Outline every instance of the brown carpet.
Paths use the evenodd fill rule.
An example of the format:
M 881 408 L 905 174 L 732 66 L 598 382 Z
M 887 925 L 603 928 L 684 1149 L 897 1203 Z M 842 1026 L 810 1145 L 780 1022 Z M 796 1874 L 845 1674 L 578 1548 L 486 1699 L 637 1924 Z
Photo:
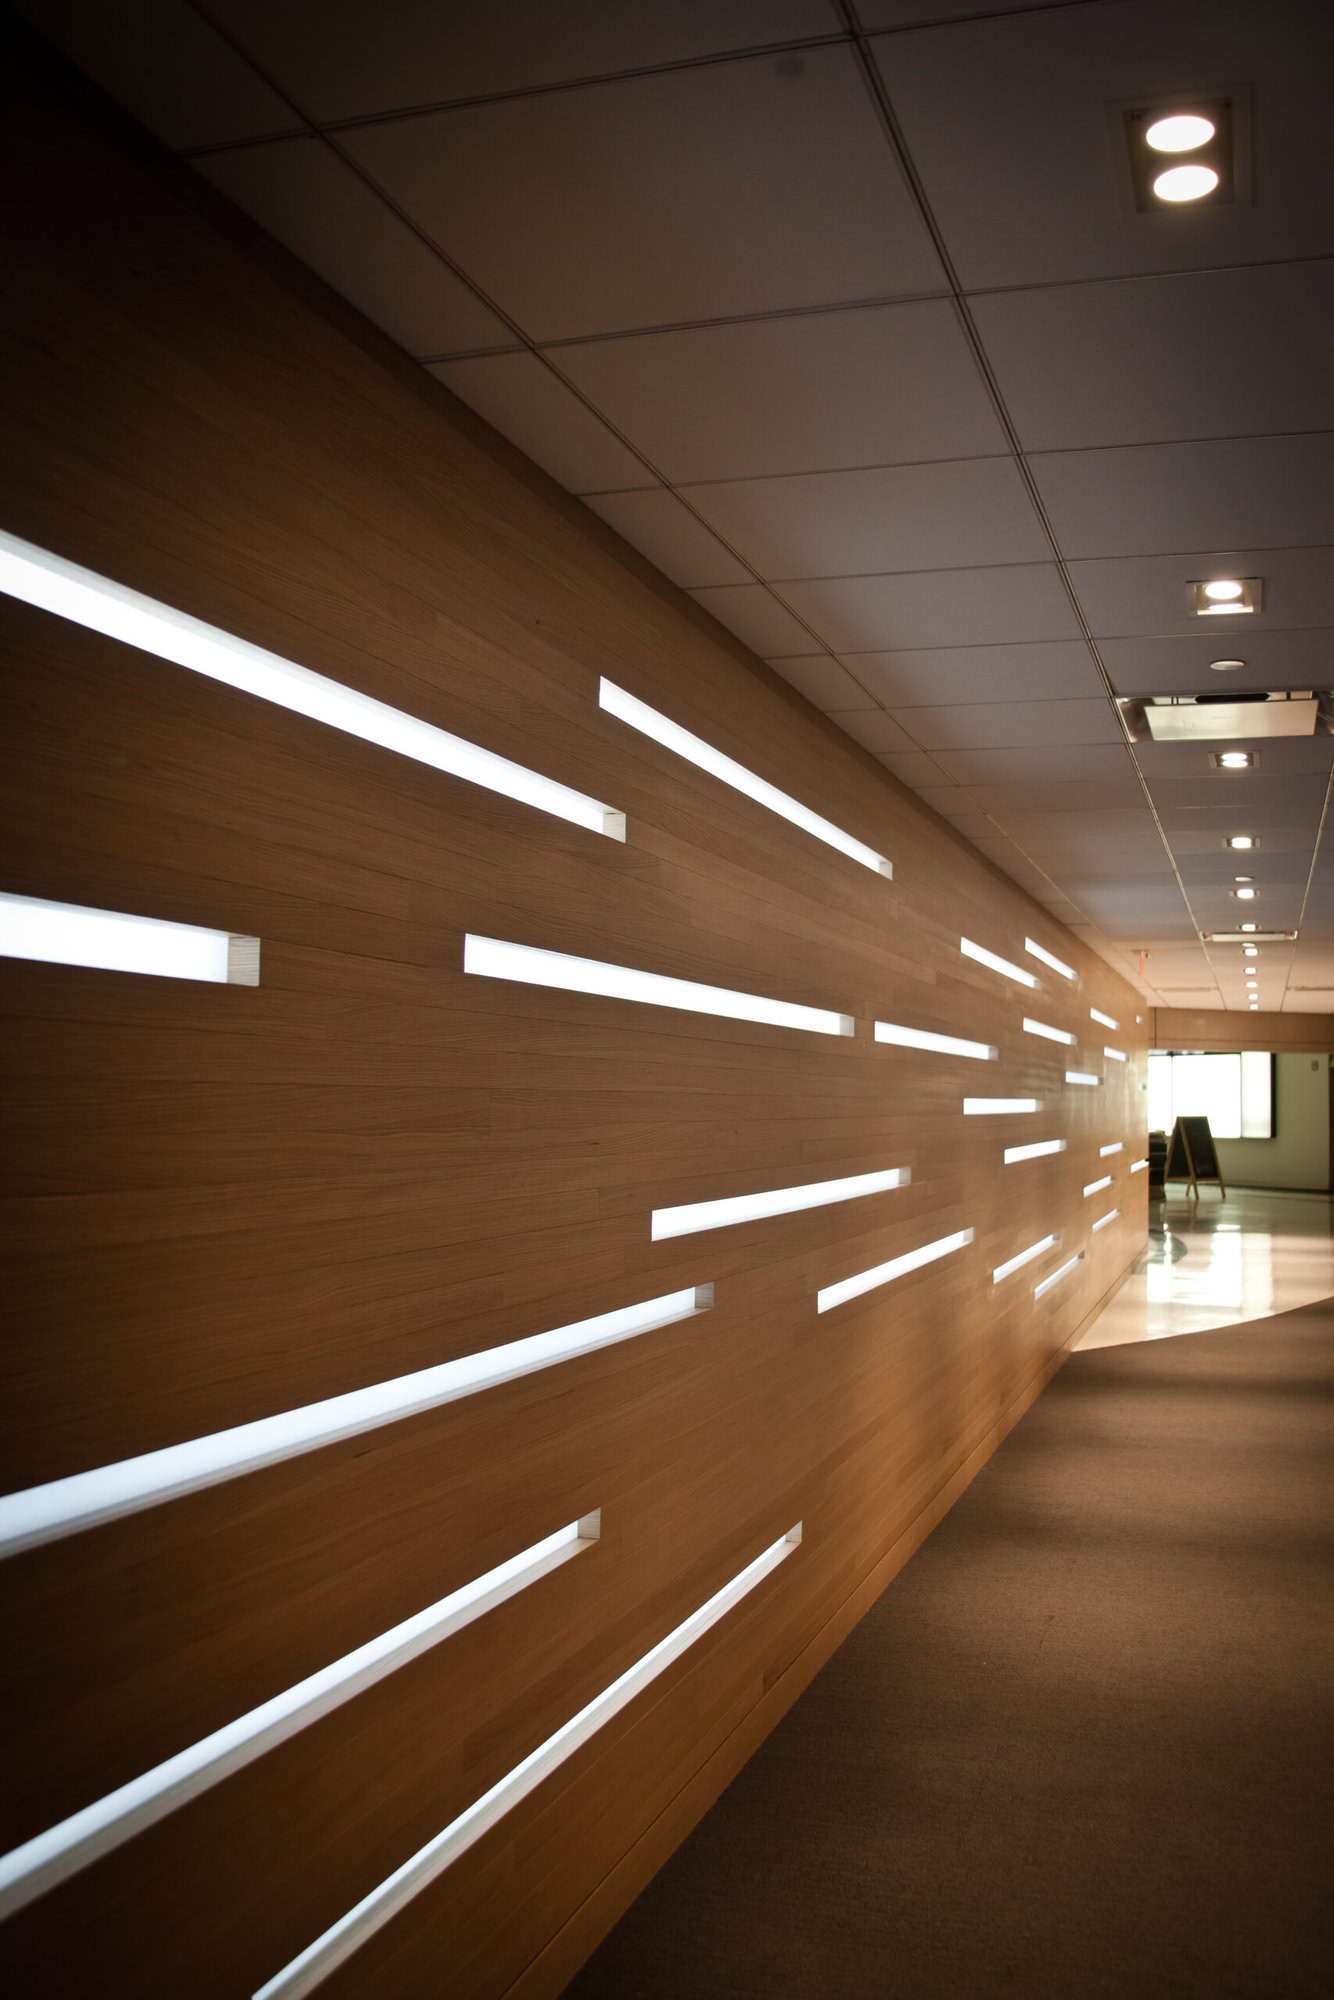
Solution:
M 1334 1300 L 1240 1327 L 1074 1356 L 925 1544 L 567 1990 L 569 2000 L 959 2000 L 959 1996 L 1146 1996 L 1146 2000 L 1300 2000 L 1333 1994 L 1334 1651 L 1330 1551 Z

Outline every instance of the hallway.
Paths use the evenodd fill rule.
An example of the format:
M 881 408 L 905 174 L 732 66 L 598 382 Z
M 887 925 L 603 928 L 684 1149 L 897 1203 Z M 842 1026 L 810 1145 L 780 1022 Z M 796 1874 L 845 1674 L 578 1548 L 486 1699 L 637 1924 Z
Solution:
M 1121 1310 L 1119 1341 L 1076 1353 L 943 1522 L 569 1988 L 569 2000 L 871 2000 L 955 2000 L 955 1996 L 1152 1996 L 1152 2000 L 1311 2000 L 1331 1992 L 1327 1911 L 1331 1861 L 1329 1660 L 1334 1654 L 1327 1548 L 1332 1494 L 1327 1414 L 1334 1377 L 1334 1303 L 1280 1307 L 1328 1258 L 1329 1202 L 1249 1194 L 1205 1210 L 1192 1230 L 1182 1203 L 1166 1209 L 1177 1261 L 1150 1261 L 1134 1281 L 1148 1337 L 1127 1340 L 1134 1299 Z M 1233 1325 L 1269 1286 L 1279 1311 Z M 1160 1337 L 1210 1311 L 1216 1330 Z

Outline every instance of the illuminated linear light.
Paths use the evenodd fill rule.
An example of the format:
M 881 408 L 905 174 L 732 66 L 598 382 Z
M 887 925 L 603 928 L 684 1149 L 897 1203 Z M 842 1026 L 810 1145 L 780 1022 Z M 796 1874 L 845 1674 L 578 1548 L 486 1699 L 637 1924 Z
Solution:
M 1034 1158 L 1055 1154 L 1066 1150 L 1066 1140 L 1058 1139 L 1004 1148 L 1003 1161 L 1005 1165 Z
M 1143 1158 L 1135 1162 L 1131 1163 L 1129 1171 L 1133 1174 L 1145 1169 L 1148 1167 L 1149 1162 L 1147 1158 Z
M 1095 1008 L 1090 1008 L 1089 1013 L 1091 1019 L 1115 1031 L 1121 1026 L 1118 1021 Z
M 554 1533 L 380 1635 L 0 1858 L 0 1918 L 9 1916 L 120 1845 L 538 1581 L 593 1544 L 600 1536 L 600 1512 L 594 1512 Z
M 971 1243 L 974 1235 L 973 1228 L 967 1228 L 818 1291 L 817 1296 L 817 1312 L 822 1313 L 939 1259 Z
M 178 922 L 10 894 L 0 894 L 0 957 L 208 982 L 259 985 L 260 940 Z
M 774 1543 L 421 1848 L 256 1992 L 252 2000 L 296 2000 L 312 1991 L 586 1742 L 770 1574 L 802 1540 L 801 1522 Z
M 1050 953 L 1032 939 L 1026 937 L 1024 941 L 1024 949 L 1050 968 L 1071 981 L 1076 981 L 1078 976 L 1074 969 L 1070 967 Z
M 826 1034 L 851 1036 L 855 1030 L 852 1016 L 594 960 L 470 934 L 465 937 L 463 972 L 576 992 Z
M 1065 1045 L 1073 1045 L 1076 1039 L 1075 1035 L 1036 1020 L 1025 1017 L 1022 1021 L 1022 1031 Z
M 655 1210 L 651 1213 L 651 1240 L 655 1241 L 781 1215 L 861 1197 L 907 1185 L 911 1180 L 911 1169 L 901 1168 Z
M 1032 1113 L 1042 1108 L 1039 1100 L 1028 1098 L 1006 1098 L 964 1097 L 963 1102 L 963 1116 Z
M 599 706 L 766 808 L 885 878 L 893 878 L 892 864 L 880 854 L 604 677 L 599 686 Z
M 1066 1084 L 1090 1086 L 1096 1086 L 1102 1084 L 1102 1078 L 1098 1074 L 1071 1070 L 1066 1070 L 1065 1075 Z
M 1120 1062 L 1124 1062 L 1128 1059 L 1126 1053 L 1109 1046 L 1104 1046 L 1103 1053 L 1105 1057 Z
M 1121 1152 L 1123 1149 L 1124 1142 L 1114 1142 L 1099 1148 L 1099 1157 L 1106 1157 Z
M 960 938 L 960 950 L 963 955 L 1009 978 L 1036 990 L 1040 988 L 1040 981 L 1027 971 L 965 938 Z
M 992 1278 L 993 1286 L 1059 1242 L 1059 1233 L 1051 1233 L 993 1270 Z
M 944 1054 L 953 1054 L 973 1059 L 995 1060 L 999 1057 L 997 1047 L 978 1042 L 905 1027 L 876 1020 L 874 1027 L 874 1038 L 878 1042 Z
M 0 530 L 0 590 L 13 597 L 255 697 L 609 837 L 625 840 L 625 814 L 470 742 Z
M 1111 1223 L 1120 1213 L 1119 1208 L 1115 1208 L 1092 1224 L 1092 1233 L 1097 1233 Z
M 1035 1300 L 1040 1298 L 1073 1269 L 1079 1262 L 1084 1260 L 1084 1253 L 1080 1252 L 1034 1287 L 1033 1295 Z
M 712 1307 L 713 1285 L 689 1288 L 207 1436 L 0 1497 L 0 1558 L 205 1488 L 488 1389 L 623 1340 L 659 1329 Z
M 1084 1186 L 1082 1192 L 1084 1197 L 1087 1198 L 1112 1184 L 1113 1176 L 1107 1175 Z

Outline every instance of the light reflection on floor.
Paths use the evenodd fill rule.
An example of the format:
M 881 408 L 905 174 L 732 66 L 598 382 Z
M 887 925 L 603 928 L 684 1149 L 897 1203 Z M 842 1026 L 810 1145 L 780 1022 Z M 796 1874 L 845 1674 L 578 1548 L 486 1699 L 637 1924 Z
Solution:
M 1259 1318 L 1334 1296 L 1334 1202 L 1327 1196 L 1244 1189 L 1230 1191 L 1221 1202 L 1215 1190 L 1204 1192 L 1194 1201 L 1175 1191 L 1165 1202 L 1150 1202 L 1150 1246 L 1133 1274 L 1077 1345 L 1080 1350 L 1197 1332 Z

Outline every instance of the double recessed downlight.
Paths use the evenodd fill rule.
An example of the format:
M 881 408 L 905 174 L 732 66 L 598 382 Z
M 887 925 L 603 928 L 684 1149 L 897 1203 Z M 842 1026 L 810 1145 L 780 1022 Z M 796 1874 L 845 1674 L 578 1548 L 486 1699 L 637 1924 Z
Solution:
M 1236 195 L 1233 153 L 1233 97 L 1229 95 L 1200 99 L 1188 104 L 1125 107 L 1123 111 L 1137 208 L 1142 212 L 1175 208 L 1208 199 L 1231 201 Z

